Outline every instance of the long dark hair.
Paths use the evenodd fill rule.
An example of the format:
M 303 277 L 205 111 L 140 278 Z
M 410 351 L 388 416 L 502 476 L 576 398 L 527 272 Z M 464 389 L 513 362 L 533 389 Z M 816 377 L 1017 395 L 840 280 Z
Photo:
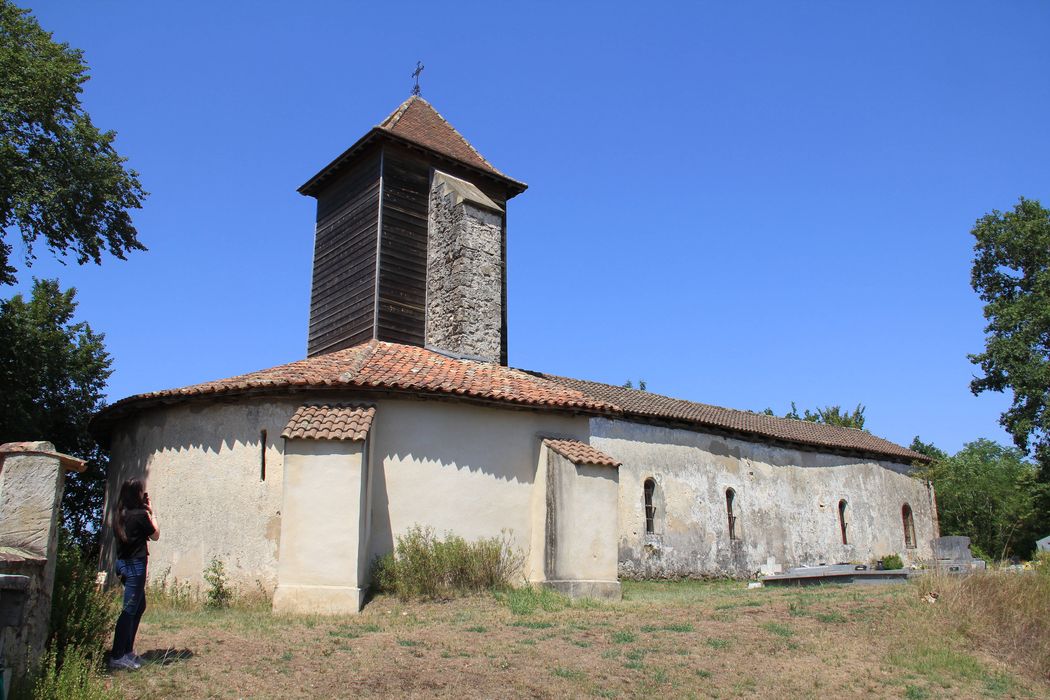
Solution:
M 133 478 L 127 480 L 122 484 L 119 495 L 113 524 L 115 533 L 120 541 L 127 542 L 125 523 L 128 512 L 132 510 L 141 510 L 145 508 L 145 482 L 141 479 Z

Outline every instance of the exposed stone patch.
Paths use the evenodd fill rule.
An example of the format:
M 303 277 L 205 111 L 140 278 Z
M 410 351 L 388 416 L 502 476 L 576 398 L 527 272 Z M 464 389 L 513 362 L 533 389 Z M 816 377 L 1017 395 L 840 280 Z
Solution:
M 430 198 L 425 342 L 427 346 L 480 357 L 493 363 L 501 360 L 502 290 L 502 215 L 486 197 L 471 197 L 458 180 L 442 173 L 435 173 Z

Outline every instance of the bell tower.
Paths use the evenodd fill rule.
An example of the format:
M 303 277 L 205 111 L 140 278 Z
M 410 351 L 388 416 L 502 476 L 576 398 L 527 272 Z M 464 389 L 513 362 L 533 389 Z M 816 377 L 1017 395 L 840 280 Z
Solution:
M 414 95 L 298 190 L 318 200 L 307 356 L 319 355 L 374 339 L 426 347 L 503 364 L 507 362 L 506 305 L 506 202 L 528 187 L 497 170 L 421 97 Z

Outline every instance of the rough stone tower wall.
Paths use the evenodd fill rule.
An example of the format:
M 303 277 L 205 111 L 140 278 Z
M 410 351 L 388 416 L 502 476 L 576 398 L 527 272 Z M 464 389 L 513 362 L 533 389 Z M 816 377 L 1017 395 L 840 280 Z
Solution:
M 502 247 L 503 213 L 500 207 L 470 183 L 440 172 L 434 172 L 429 200 L 425 342 L 427 346 L 478 357 L 497 363 L 501 360 L 502 301 Z

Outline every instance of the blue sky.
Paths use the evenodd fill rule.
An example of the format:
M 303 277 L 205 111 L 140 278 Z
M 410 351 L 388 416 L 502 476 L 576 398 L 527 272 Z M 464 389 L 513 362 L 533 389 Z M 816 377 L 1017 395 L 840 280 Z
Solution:
M 509 344 L 511 365 L 613 383 L 642 378 L 657 392 L 741 409 L 864 403 L 871 431 L 906 445 L 916 433 L 950 451 L 979 436 L 1008 441 L 996 420 L 1009 401 L 1002 395 L 971 396 L 968 355 L 983 348 L 981 304 L 969 287 L 970 227 L 983 212 L 1011 207 L 1020 195 L 1050 201 L 1050 41 L 1050 2 L 501 3 L 23 2 L 56 37 L 84 50 L 93 74 L 83 98 L 97 125 L 118 131 L 118 146 L 152 194 L 134 220 L 149 251 L 96 267 L 61 266 L 42 256 L 22 277 L 53 276 L 78 289 L 80 316 L 105 334 L 115 368 L 109 398 L 230 376 L 304 357 L 315 203 L 294 189 L 407 98 L 416 59 L 424 61 L 423 95 L 497 167 L 531 187 L 509 205 Z

